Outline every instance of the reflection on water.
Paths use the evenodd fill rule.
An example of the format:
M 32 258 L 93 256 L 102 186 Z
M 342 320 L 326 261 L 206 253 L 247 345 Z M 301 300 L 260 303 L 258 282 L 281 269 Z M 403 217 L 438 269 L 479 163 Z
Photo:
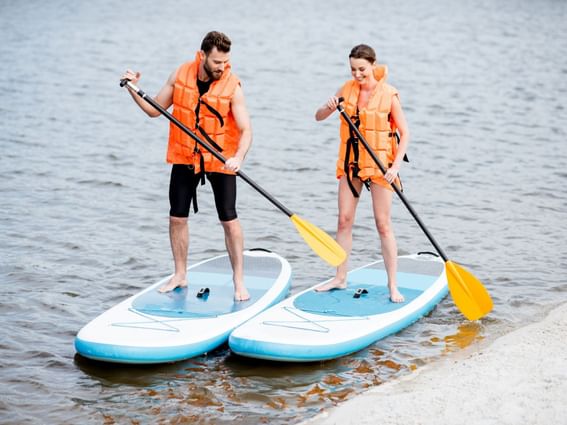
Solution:
M 444 353 L 447 353 L 460 350 L 465 348 L 476 342 L 480 341 L 484 338 L 480 333 L 482 330 L 481 326 L 477 323 L 473 322 L 465 323 L 458 326 L 457 334 L 451 335 L 447 335 L 442 340 L 445 344 Z M 440 342 L 440 338 L 432 338 L 432 342 Z
M 567 59 L 562 50 L 567 38 L 567 3 L 553 0 L 493 2 L 438 1 L 370 2 L 348 8 L 347 21 L 343 2 L 258 1 L 218 2 L 212 7 L 189 7 L 178 2 L 79 2 L 30 0 L 0 4 L 0 88 L 4 101 L 0 105 L 0 235 L 0 313 L 5 322 L 0 337 L 0 422 L 8 424 L 63 423 L 205 423 L 221 424 L 294 423 L 367 389 L 408 374 L 438 358 L 492 338 L 543 315 L 567 296 L 566 210 Z M 449 256 L 472 271 L 487 286 L 494 300 L 495 311 L 478 323 L 467 323 L 448 297 L 424 319 L 364 350 L 341 359 L 307 364 L 277 364 L 235 357 L 225 346 L 206 355 L 179 363 L 144 367 L 104 364 L 76 357 L 72 341 L 78 330 L 98 314 L 172 272 L 167 229 L 169 168 L 164 162 L 168 123 L 163 118 L 149 120 L 118 85 L 118 78 L 126 67 L 142 71 L 141 88 L 155 94 L 175 67 L 193 57 L 202 37 L 213 25 L 233 38 L 233 68 L 241 79 L 254 126 L 254 141 L 244 171 L 292 210 L 333 235 L 336 227 L 336 182 L 334 175 L 338 138 L 338 117 L 316 123 L 312 114 L 349 77 L 347 54 L 353 45 L 364 41 L 375 46 L 379 60 L 389 66 L 391 83 L 399 90 L 412 134 L 409 163 L 402 168 L 406 196 Z M 292 264 L 294 293 L 329 278 L 334 272 L 309 250 L 286 217 L 244 183 L 239 183 L 238 206 L 247 248 L 264 247 L 285 256 Z M 191 218 L 191 264 L 224 253 L 224 241 L 209 186 L 199 188 L 200 214 Z M 378 244 L 368 193 L 364 192 L 358 208 L 351 268 L 376 260 Z M 432 249 L 401 203 L 393 202 L 394 225 L 401 254 Z
M 334 405 L 364 389 L 381 384 L 401 373 L 407 373 L 415 368 L 410 357 L 406 363 L 397 362 L 392 354 L 372 347 L 350 356 L 330 361 L 304 364 L 286 363 L 275 363 L 244 358 L 231 354 L 228 348 L 224 347 L 207 356 L 203 356 L 174 364 L 138 366 L 134 365 L 115 365 L 92 361 L 76 355 L 75 364 L 87 375 L 103 384 L 109 400 L 118 405 L 122 388 L 137 388 L 136 392 L 128 397 L 129 410 L 136 406 L 136 412 L 143 417 L 156 416 L 179 423 L 185 420 L 206 421 L 211 417 L 215 418 L 212 423 L 234 422 L 239 423 L 270 423 L 276 418 L 294 418 L 301 419 L 305 411 L 316 412 L 322 408 Z M 129 416 L 116 406 L 113 414 L 108 414 L 105 420 L 113 420 L 119 423 Z

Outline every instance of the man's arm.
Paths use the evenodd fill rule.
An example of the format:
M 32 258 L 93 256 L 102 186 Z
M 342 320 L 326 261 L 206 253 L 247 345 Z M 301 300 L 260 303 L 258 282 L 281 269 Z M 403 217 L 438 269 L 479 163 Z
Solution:
M 252 143 L 252 131 L 250 118 L 245 103 L 244 94 L 239 84 L 236 89 L 231 101 L 231 109 L 237 125 L 240 131 L 240 137 L 238 149 L 234 157 L 228 158 L 225 164 L 225 169 L 235 172 L 239 170 L 244 159 Z
M 168 80 L 153 99 L 166 110 L 173 104 L 173 91 L 177 70 L 169 76 Z M 138 106 L 150 117 L 158 117 L 161 113 L 134 92 L 135 91 L 130 90 L 129 91 L 132 97 Z M 128 69 L 121 79 L 129 79 L 135 86 L 142 75 L 138 72 L 134 72 Z

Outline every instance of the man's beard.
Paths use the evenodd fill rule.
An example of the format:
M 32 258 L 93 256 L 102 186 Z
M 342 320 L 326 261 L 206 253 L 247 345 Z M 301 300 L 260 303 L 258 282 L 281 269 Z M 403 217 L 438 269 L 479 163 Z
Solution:
M 219 72 L 218 75 L 215 75 L 215 74 L 210 68 L 208 65 L 207 61 L 207 57 L 204 62 L 203 67 L 209 79 L 214 80 L 219 80 L 222 75 L 222 72 Z

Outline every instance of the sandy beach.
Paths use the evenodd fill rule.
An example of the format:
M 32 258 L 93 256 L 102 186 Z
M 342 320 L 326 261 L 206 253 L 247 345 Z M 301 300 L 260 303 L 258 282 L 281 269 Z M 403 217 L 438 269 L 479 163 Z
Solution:
M 499 338 L 487 347 L 462 356 L 456 355 L 427 366 L 400 380 L 377 387 L 307 421 L 302 425 L 389 424 L 454 424 L 458 423 L 475 424 L 567 424 L 567 352 L 565 348 L 567 337 L 567 303 L 556 308 L 542 321 L 516 330 Z

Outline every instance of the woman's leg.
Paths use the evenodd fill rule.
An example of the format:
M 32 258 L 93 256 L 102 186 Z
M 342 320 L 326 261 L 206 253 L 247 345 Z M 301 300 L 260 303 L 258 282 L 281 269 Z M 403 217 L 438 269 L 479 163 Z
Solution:
M 359 198 L 355 198 L 352 193 L 345 176 L 339 179 L 338 202 L 339 213 L 338 220 L 338 225 L 336 239 L 339 244 L 347 253 L 347 257 L 343 263 L 338 266 L 335 277 L 329 282 L 317 288 L 316 291 L 326 291 L 336 288 L 343 289 L 347 287 L 346 277 L 348 269 L 348 260 L 352 246 L 352 229 Z M 356 177 L 352 182 L 359 194 L 362 187 L 362 182 Z
M 390 301 L 399 303 L 404 301 L 404 298 L 397 288 L 396 271 L 397 273 L 397 246 L 391 223 L 391 219 L 392 191 L 378 184 L 372 183 L 371 188 L 373 211 L 376 225 L 379 235 L 381 243 L 381 249 L 388 278 L 388 286 L 390 293 Z

